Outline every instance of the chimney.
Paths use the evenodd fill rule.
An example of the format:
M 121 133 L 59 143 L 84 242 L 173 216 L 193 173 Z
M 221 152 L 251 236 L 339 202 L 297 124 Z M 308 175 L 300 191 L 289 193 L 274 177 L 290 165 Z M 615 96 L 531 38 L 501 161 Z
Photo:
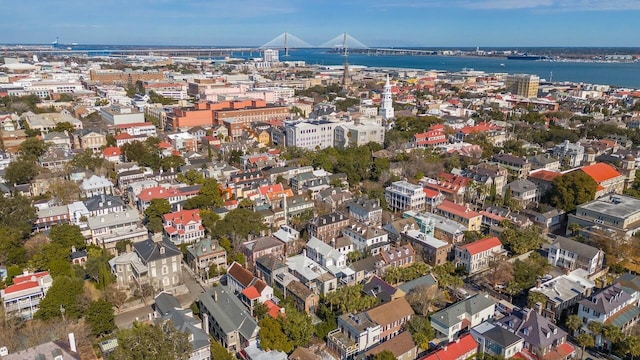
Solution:
M 76 353 L 77 353 L 77 349 L 75 340 L 75 336 L 73 332 L 72 333 L 68 333 L 69 344 L 71 352 Z
M 207 313 L 203 313 L 203 324 L 204 330 L 206 334 L 209 334 L 209 317 Z
M 213 298 L 216 303 L 218 300 L 218 295 L 217 291 L 214 291 L 213 294 Z
M 163 238 L 163 233 L 161 232 L 157 233 L 154 233 L 152 236 L 152 240 L 154 243 L 158 243 L 162 242 Z
M 76 251 L 76 247 L 74 246 L 73 245 L 71 249 L 72 253 L 75 253 Z
M 535 309 L 538 314 L 541 314 L 542 310 L 542 303 L 538 302 L 535 305 Z

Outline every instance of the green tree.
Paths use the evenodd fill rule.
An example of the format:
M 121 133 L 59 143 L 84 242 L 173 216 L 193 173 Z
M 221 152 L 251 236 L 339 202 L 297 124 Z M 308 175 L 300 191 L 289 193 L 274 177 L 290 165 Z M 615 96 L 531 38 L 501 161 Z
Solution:
M 181 182 L 185 183 L 189 185 L 202 184 L 204 181 L 204 174 L 194 169 L 190 169 L 185 174 L 181 173 L 177 175 L 177 180 Z
M 58 122 L 60 123 L 56 123 L 56 125 L 53 130 L 53 131 L 58 132 L 63 132 L 68 131 L 66 132 L 71 133 L 75 131 L 75 127 L 69 122 Z
M 219 184 L 215 179 L 211 178 L 206 178 L 202 183 L 200 190 L 196 196 L 187 200 L 184 205 L 185 209 L 193 209 L 197 208 L 199 209 L 219 207 L 223 205 L 224 201 L 222 197 Z
M 531 291 L 529 291 L 527 298 L 527 306 L 532 309 L 535 309 L 536 305 L 540 302 L 542 309 L 545 306 L 547 299 L 545 295 L 539 292 Z
M 285 313 L 286 315 L 280 318 L 282 329 L 284 333 L 291 341 L 294 347 L 302 346 L 306 346 L 314 332 L 314 328 L 310 316 L 297 310 L 294 306 L 285 306 L 286 310 Z
M 14 229 L 18 231 L 23 238 L 28 236 L 31 232 L 33 222 L 36 217 L 36 212 L 29 199 L 20 195 L 13 195 L 15 196 L 6 197 L 0 196 L 0 226 Z
M 155 233 L 161 232 L 163 228 L 162 225 L 162 217 L 163 215 L 171 212 L 171 205 L 167 199 L 152 199 L 150 204 L 144 212 L 146 219 L 147 223 L 146 225 L 149 230 Z
M 570 330 L 571 334 L 575 333 L 578 329 L 582 327 L 583 324 L 582 321 L 578 315 L 573 314 L 568 316 L 565 322 L 566 327 Z
M 90 303 L 84 314 L 84 319 L 90 326 L 92 335 L 97 337 L 102 335 L 111 333 L 115 328 L 115 319 L 113 311 L 112 304 L 104 300 L 97 300 Z
M 211 339 L 210 344 L 211 359 L 220 360 L 236 360 L 236 358 L 223 347 L 219 342 L 214 339 Z
M 429 344 L 431 340 L 435 337 L 435 331 L 432 327 L 428 318 L 423 316 L 419 316 L 415 315 L 409 320 L 407 324 L 407 328 L 413 337 L 416 344 L 420 349 L 425 350 L 429 349 Z
M 36 318 L 46 320 L 58 318 L 62 317 L 62 311 L 66 319 L 77 319 L 83 315 L 83 309 L 80 300 L 81 295 L 83 291 L 83 282 L 81 279 L 74 277 L 61 276 L 54 279 L 52 286 L 48 291 L 44 299 L 40 302 L 38 311 L 35 315 Z
M 567 212 L 571 212 L 575 210 L 577 205 L 585 203 L 594 199 L 598 184 L 589 176 L 585 173 L 578 170 L 555 178 L 552 183 L 552 187 L 550 191 L 550 201 L 553 206 L 563 209 Z
M 95 153 L 90 149 L 86 149 L 86 150 L 75 155 L 71 162 L 74 167 L 86 169 L 94 171 L 103 167 L 107 164 L 107 161 L 97 153 Z
M 261 231 L 266 229 L 261 215 L 246 208 L 237 208 L 227 213 L 223 219 L 217 222 L 215 227 L 212 231 L 212 235 L 218 238 L 227 237 L 232 239 L 246 239 L 249 234 L 259 235 Z
M 384 350 L 374 356 L 373 359 L 374 360 L 396 360 L 396 355 L 395 357 L 394 353 L 389 350 Z
M 600 322 L 595 321 L 591 321 L 588 325 L 587 327 L 594 337 L 602 333 L 603 329 L 603 324 Z
M 259 333 L 261 347 L 266 350 L 275 350 L 282 351 L 289 354 L 293 349 L 293 343 L 285 334 L 282 330 L 280 323 L 276 320 L 270 317 L 264 317 L 259 323 L 260 328 Z
M 640 337 L 639 337 L 635 335 L 630 335 L 625 338 L 622 343 L 624 353 L 630 355 L 632 360 L 636 357 L 640 355 Z
M 118 346 L 116 350 L 111 354 L 110 359 L 117 360 L 147 360 L 151 359 L 182 360 L 186 360 L 190 358 L 191 348 L 187 334 L 177 330 L 171 321 L 167 321 L 154 326 L 135 322 L 133 328 L 121 330 L 117 333 Z
M 582 360 L 584 360 L 585 356 L 585 348 L 588 347 L 592 347 L 596 344 L 595 343 L 594 337 L 586 333 L 581 333 L 576 337 L 576 341 L 579 346 L 581 347 L 582 351 Z
M 48 146 L 43 140 L 35 138 L 27 138 L 20 144 L 19 149 L 19 154 L 25 157 L 29 157 L 35 159 L 44 154 Z
M 23 264 L 27 261 L 26 251 L 23 246 L 22 235 L 18 229 L 7 226 L 0 226 L 0 264 L 8 264 L 12 265 Z
M 185 161 L 183 157 L 181 156 L 175 155 L 171 155 L 173 156 L 166 157 L 161 160 L 161 164 L 164 171 L 169 171 L 173 170 L 173 171 L 177 172 L 180 167 L 184 165 L 185 165 Z
M 613 343 L 616 344 L 621 341 L 624 337 L 622 330 L 618 327 L 614 325 L 604 325 L 602 329 L 602 335 L 606 338 L 608 343 L 610 343 L 608 346 L 609 353 L 611 353 Z
M 27 184 L 39 173 L 39 169 L 35 162 L 29 159 L 25 158 L 19 158 L 9 164 L 5 170 L 5 179 L 8 184 L 13 185 Z

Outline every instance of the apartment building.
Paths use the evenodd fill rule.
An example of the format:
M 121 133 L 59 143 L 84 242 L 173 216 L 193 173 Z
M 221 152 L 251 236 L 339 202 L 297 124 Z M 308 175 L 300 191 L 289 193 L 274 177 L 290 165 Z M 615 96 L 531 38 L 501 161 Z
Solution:
M 452 248 L 451 244 L 447 242 L 439 240 L 418 230 L 408 230 L 402 234 L 402 239 L 412 245 L 414 249 L 416 249 L 417 253 L 421 255 L 424 262 L 432 266 L 443 265 L 447 260 Z
M 45 297 L 48 290 L 51 287 L 53 280 L 47 271 L 31 273 L 25 271 L 22 275 L 17 276 L 13 278 L 13 284 L 8 286 L 4 289 L 0 290 L 0 297 L 3 303 L 4 311 L 7 317 L 19 317 L 25 320 L 33 319 L 34 314 L 38 311 L 40 301 Z
M 380 246 L 388 243 L 388 233 L 378 226 L 371 226 L 361 223 L 355 223 L 346 227 L 342 230 L 342 234 L 351 241 L 357 250 L 364 254 L 367 250 L 372 251 L 371 255 L 377 255 L 380 249 Z
M 436 207 L 436 214 L 440 215 L 447 219 L 454 221 L 466 227 L 466 231 L 480 231 L 482 223 L 482 215 L 476 211 L 470 210 L 467 206 L 456 204 L 445 199 L 441 204 Z
M 527 98 L 535 98 L 537 97 L 540 79 L 537 75 L 521 74 L 508 74 L 505 83 L 505 87 L 507 91 L 513 94 Z
M 285 136 L 286 146 L 291 147 L 296 147 L 314 151 L 315 150 L 319 150 L 334 146 L 334 130 L 340 123 L 321 120 L 315 120 L 311 121 L 288 123 L 285 124 Z
M 350 224 L 350 219 L 341 212 L 333 212 L 328 214 L 318 216 L 311 220 L 307 225 L 307 229 L 310 237 L 315 237 L 327 243 L 336 238 L 340 237 L 342 234 L 342 230 Z
M 555 240 L 549 247 L 548 252 L 548 262 L 554 266 L 570 270 L 581 269 L 586 270 L 588 275 L 592 275 L 602 270 L 604 263 L 604 258 L 605 254 L 602 250 L 580 242 L 559 236 Z
M 491 261 L 504 254 L 504 249 L 500 240 L 496 237 L 491 237 L 489 238 L 482 239 L 471 243 L 456 247 L 454 263 L 465 268 L 469 274 L 474 274 L 486 270 L 489 266 Z
M 138 81 L 144 81 L 163 80 L 164 76 L 161 72 L 155 71 L 144 71 L 127 69 L 123 71 L 119 70 L 106 69 L 104 70 L 90 70 L 89 77 L 90 75 L 90 81 L 106 85 L 111 85 L 115 84 L 120 85 L 133 85 Z
M 199 275 L 203 278 L 208 278 L 208 272 L 210 268 L 215 267 L 220 272 L 224 271 L 227 267 L 227 255 L 226 250 L 219 245 L 217 241 L 213 240 L 209 237 L 207 237 L 187 246 L 187 252 L 185 255 L 185 262 L 187 263 L 194 273 Z
M 388 187 L 385 190 L 385 198 L 390 210 L 395 211 L 418 210 L 423 210 L 425 206 L 425 198 L 426 196 L 421 186 L 412 184 L 404 180 L 394 182 Z
M 116 244 L 120 241 L 129 241 L 134 242 L 142 241 L 148 237 L 148 232 L 146 228 L 141 225 L 138 212 L 131 209 L 125 211 L 109 213 L 88 217 L 87 221 L 90 234 L 89 243 L 111 251 L 115 251 Z
M 640 200 L 630 196 L 616 194 L 603 197 L 597 199 L 577 206 L 575 214 L 569 214 L 567 228 L 570 229 L 572 224 L 577 224 L 582 228 L 581 233 L 588 236 L 590 232 L 598 229 L 607 232 L 612 236 L 628 239 L 632 237 L 640 228 Z

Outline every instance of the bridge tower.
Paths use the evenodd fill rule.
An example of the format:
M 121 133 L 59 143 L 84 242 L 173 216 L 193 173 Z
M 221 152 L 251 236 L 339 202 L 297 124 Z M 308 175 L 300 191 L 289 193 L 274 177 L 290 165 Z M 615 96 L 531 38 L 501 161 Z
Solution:
M 348 56 L 348 54 L 347 33 L 345 32 L 343 36 L 343 55 L 345 59 L 344 64 L 343 81 L 342 86 L 343 84 L 343 89 L 348 92 L 348 88 L 351 84 L 351 80 L 349 71 Z

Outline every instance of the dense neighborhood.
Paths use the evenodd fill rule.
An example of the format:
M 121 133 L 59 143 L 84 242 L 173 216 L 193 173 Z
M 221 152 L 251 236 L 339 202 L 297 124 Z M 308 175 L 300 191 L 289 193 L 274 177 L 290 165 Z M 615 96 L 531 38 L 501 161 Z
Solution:
M 0 73 L 0 249 L 0 359 L 89 359 L 412 360 L 521 359 L 525 360 L 632 359 L 640 355 L 640 180 L 635 177 L 640 158 L 640 91 L 609 86 L 541 81 L 537 76 L 473 71 L 448 72 L 314 65 L 278 59 L 278 50 L 264 50 L 264 59 L 224 62 L 162 56 L 5 58 Z

